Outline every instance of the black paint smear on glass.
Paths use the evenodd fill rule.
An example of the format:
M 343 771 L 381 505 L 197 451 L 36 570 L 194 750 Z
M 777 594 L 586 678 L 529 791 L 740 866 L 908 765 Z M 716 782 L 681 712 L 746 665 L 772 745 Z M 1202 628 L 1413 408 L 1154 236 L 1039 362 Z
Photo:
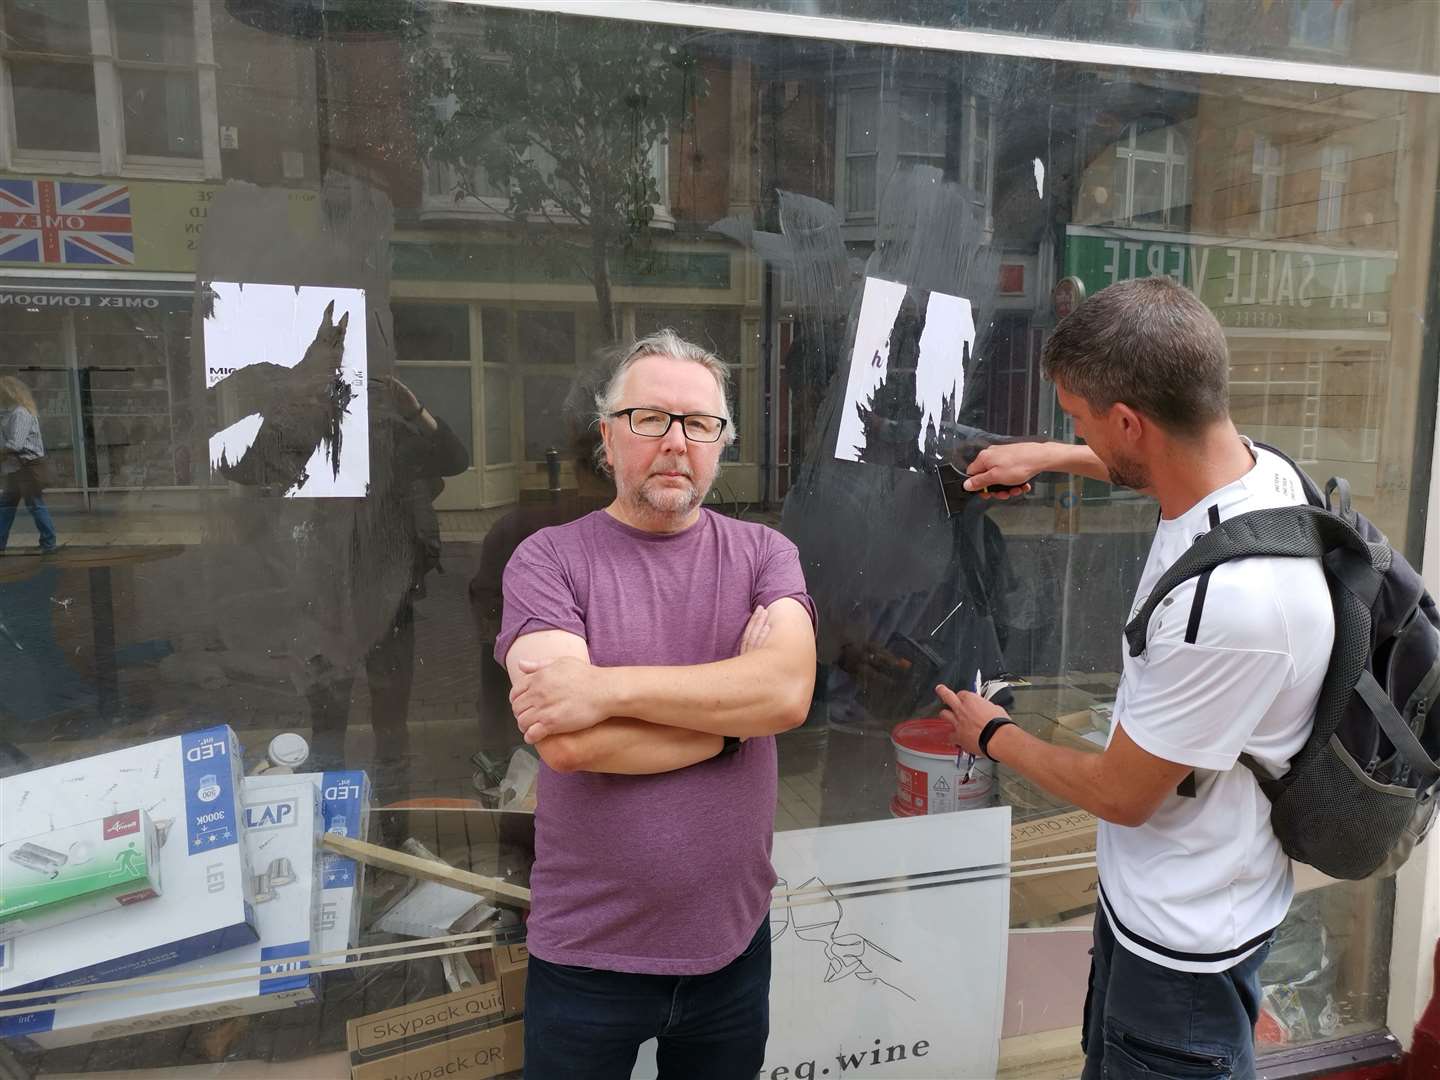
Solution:
M 331 301 L 303 358 L 293 368 L 266 362 L 249 365 L 229 375 L 208 392 L 213 399 L 223 393 L 231 396 L 239 415 L 261 414 L 262 423 L 256 437 L 237 462 L 231 463 L 223 453 L 215 469 L 228 480 L 250 486 L 273 486 L 287 492 L 309 481 L 308 463 L 322 443 L 334 477 L 340 475 L 343 436 L 341 426 L 355 392 L 341 372 L 349 313 L 335 323 Z

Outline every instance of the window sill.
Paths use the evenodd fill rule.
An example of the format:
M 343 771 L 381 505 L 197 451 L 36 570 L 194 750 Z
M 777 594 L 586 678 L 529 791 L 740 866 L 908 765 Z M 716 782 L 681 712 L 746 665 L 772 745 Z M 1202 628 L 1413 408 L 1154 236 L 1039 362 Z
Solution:
M 1269 1080 L 1304 1080 L 1394 1063 L 1400 1059 L 1402 1050 L 1398 1041 L 1387 1029 L 1291 1049 L 1259 1053 L 1257 1063 L 1259 1073 Z

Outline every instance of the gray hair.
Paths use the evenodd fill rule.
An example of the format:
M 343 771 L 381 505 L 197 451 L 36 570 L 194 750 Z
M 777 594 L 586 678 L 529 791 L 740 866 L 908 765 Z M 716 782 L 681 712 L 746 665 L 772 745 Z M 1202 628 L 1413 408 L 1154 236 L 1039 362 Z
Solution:
M 714 378 L 720 390 L 722 401 L 722 415 L 727 421 L 722 441 L 727 446 L 733 443 L 738 435 L 728 400 L 729 370 L 725 363 L 715 353 L 683 338 L 674 329 L 664 328 L 639 339 L 619 353 L 612 372 L 594 398 L 598 420 L 607 419 L 618 407 L 620 390 L 625 375 L 636 362 L 647 357 L 662 356 L 696 363 L 706 368 Z
M 1178 435 L 1194 436 L 1229 415 L 1229 355 L 1224 333 L 1215 316 L 1190 290 L 1166 276 L 1123 281 L 1101 290 L 1061 321 L 1043 348 L 1042 365 L 1046 377 L 1085 400 L 1092 410 L 1102 414 L 1121 401 Z

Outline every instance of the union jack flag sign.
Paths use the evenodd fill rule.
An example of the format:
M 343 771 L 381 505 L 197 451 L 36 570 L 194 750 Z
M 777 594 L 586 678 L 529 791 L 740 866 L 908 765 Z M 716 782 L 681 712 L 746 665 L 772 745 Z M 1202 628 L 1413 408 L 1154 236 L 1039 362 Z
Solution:
M 130 265 L 134 263 L 133 217 L 128 186 L 118 184 L 0 178 L 0 261 L 60 265 Z

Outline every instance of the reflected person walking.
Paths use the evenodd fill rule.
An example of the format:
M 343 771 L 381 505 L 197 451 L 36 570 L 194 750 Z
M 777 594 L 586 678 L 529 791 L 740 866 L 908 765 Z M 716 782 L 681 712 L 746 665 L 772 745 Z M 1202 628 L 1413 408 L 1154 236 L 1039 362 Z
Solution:
M 53 552 L 58 545 L 54 524 L 43 497 L 47 465 L 36 404 L 27 386 L 14 376 L 2 376 L 0 383 L 0 450 L 0 524 L 0 552 L 6 549 L 17 507 L 23 499 L 29 510 L 39 535 L 39 544 L 42 555 Z

